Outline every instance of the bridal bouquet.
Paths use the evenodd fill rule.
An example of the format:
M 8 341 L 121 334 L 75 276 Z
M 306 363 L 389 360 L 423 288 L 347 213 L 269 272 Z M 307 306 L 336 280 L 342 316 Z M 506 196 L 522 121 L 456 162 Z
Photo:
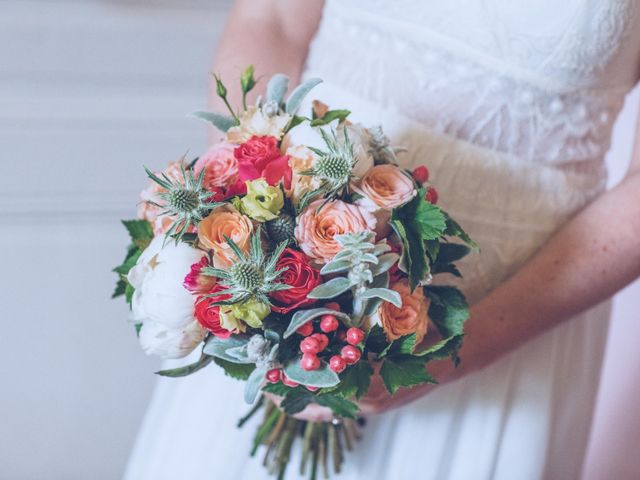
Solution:
M 216 76 L 217 94 L 228 107 L 229 115 L 201 111 L 194 115 L 211 123 L 225 134 L 225 139 L 191 162 L 183 158 L 160 172 L 146 171 L 152 183 L 142 192 L 137 219 L 123 222 L 132 239 L 123 263 L 114 270 L 120 275 L 114 296 L 124 295 L 131 308 L 131 317 L 144 352 L 168 358 L 182 358 L 197 348 L 202 352 L 196 363 L 157 373 L 171 377 L 186 376 L 214 363 L 232 377 L 245 382 L 244 400 L 253 406 L 240 425 L 257 412 L 263 411 L 251 453 L 266 445 L 265 464 L 272 473 L 283 476 L 294 444 L 299 441 L 302 452 L 301 473 L 309 467 L 311 479 L 330 462 L 338 473 L 346 450 L 351 448 L 359 434 L 357 400 L 366 395 L 375 367 L 389 393 L 435 381 L 426 368 L 430 361 L 449 358 L 456 362 L 468 313 L 464 297 L 455 287 L 432 283 L 432 276 L 443 274 L 461 275 L 454 263 L 476 247 L 460 226 L 437 205 L 437 191 L 427 184 L 429 173 L 424 165 L 409 171 L 397 166 L 400 149 L 392 147 L 380 128 L 365 128 L 348 120 L 349 110 L 332 110 L 316 100 L 308 117 L 298 114 L 303 99 L 320 80 L 310 78 L 288 94 L 288 77 L 276 74 L 267 84 L 265 97 L 248 106 L 245 97 L 257 84 L 251 66 L 241 76 L 242 106 L 238 112 L 228 104 L 226 86 Z M 329 423 L 306 422 L 292 417 L 313 402 L 331 409 L 336 417 Z

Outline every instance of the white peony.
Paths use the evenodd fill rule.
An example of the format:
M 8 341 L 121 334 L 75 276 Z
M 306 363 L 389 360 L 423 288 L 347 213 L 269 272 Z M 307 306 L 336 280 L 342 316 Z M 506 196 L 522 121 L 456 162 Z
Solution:
M 164 237 L 160 235 L 156 237 L 142 254 L 128 275 L 128 280 L 135 289 L 132 301 L 132 311 L 129 320 L 141 325 L 139 340 L 145 353 L 158 355 L 165 358 L 178 358 L 188 355 L 203 339 L 206 332 L 197 322 L 194 317 L 194 299 L 183 285 L 184 278 L 189 273 L 191 265 L 199 261 L 204 253 L 191 247 L 184 243 L 176 243 L 169 239 L 163 247 Z

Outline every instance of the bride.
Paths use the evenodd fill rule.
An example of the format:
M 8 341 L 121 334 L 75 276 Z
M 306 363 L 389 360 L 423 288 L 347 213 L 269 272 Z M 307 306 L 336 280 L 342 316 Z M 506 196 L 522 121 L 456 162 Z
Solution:
M 227 79 L 236 78 L 243 67 L 253 62 L 259 74 L 285 73 L 295 80 L 312 76 L 325 79 L 314 95 L 335 108 L 352 107 L 354 119 L 370 126 L 381 122 L 393 144 L 411 147 L 403 162 L 428 164 L 444 208 L 460 221 L 483 250 L 462 267 L 465 279 L 460 284 L 473 306 L 459 369 L 443 363 L 435 374 L 442 384 L 405 390 L 391 398 L 375 387 L 360 407 L 369 418 L 365 437 L 348 459 L 340 479 L 579 479 L 593 411 L 608 324 L 610 296 L 640 274 L 640 161 L 637 155 L 623 183 L 606 193 L 604 157 L 609 145 L 611 127 L 626 94 L 636 84 L 640 70 L 640 15 L 635 0 L 388 0 L 237 0 L 217 51 L 214 70 Z M 255 480 L 266 476 L 259 461 L 246 457 L 253 428 L 236 429 L 235 421 L 243 412 L 241 384 L 224 377 L 220 369 L 208 369 L 182 380 L 160 379 L 126 474 L 127 479 Z M 310 407 L 301 414 L 308 419 L 324 420 L 326 411 Z

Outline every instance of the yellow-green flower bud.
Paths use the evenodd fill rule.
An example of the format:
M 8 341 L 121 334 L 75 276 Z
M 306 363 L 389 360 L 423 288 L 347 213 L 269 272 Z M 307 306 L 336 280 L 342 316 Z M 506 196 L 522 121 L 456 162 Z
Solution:
M 246 324 L 253 328 L 261 328 L 263 319 L 270 313 L 270 309 L 269 305 L 254 299 L 249 299 L 247 301 L 229 306 L 221 307 L 220 312 L 221 326 L 226 329 L 231 330 L 237 330 L 243 332 L 246 330 Z
M 246 196 L 242 198 L 240 204 L 242 212 L 246 215 L 258 221 L 268 221 L 277 218 L 280 211 L 284 205 L 284 199 L 281 188 L 274 186 L 270 186 L 263 178 L 251 181 L 246 181 L 247 191 Z

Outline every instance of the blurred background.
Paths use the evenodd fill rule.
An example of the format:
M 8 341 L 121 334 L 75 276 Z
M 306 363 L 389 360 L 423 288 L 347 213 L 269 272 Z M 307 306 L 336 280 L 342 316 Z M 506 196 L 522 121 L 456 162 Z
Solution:
M 231 2 L 217 0 L 0 0 L 0 253 L 0 321 L 0 479 L 120 479 L 153 388 L 157 359 L 145 357 L 139 348 L 123 302 L 108 299 L 117 276 L 109 271 L 120 262 L 128 238 L 118 219 L 134 217 L 138 192 L 146 182 L 142 164 L 157 169 L 187 152 L 196 157 L 206 146 L 206 128 L 184 114 L 206 107 L 211 56 Z M 640 285 L 639 281 L 617 296 L 598 405 L 584 479 L 639 478 L 640 458 L 632 452 L 640 443 L 640 413 L 637 408 L 640 385 L 639 333 Z M 612 185 L 622 177 L 628 164 L 640 96 L 637 89 L 630 96 L 617 126 L 610 156 Z

